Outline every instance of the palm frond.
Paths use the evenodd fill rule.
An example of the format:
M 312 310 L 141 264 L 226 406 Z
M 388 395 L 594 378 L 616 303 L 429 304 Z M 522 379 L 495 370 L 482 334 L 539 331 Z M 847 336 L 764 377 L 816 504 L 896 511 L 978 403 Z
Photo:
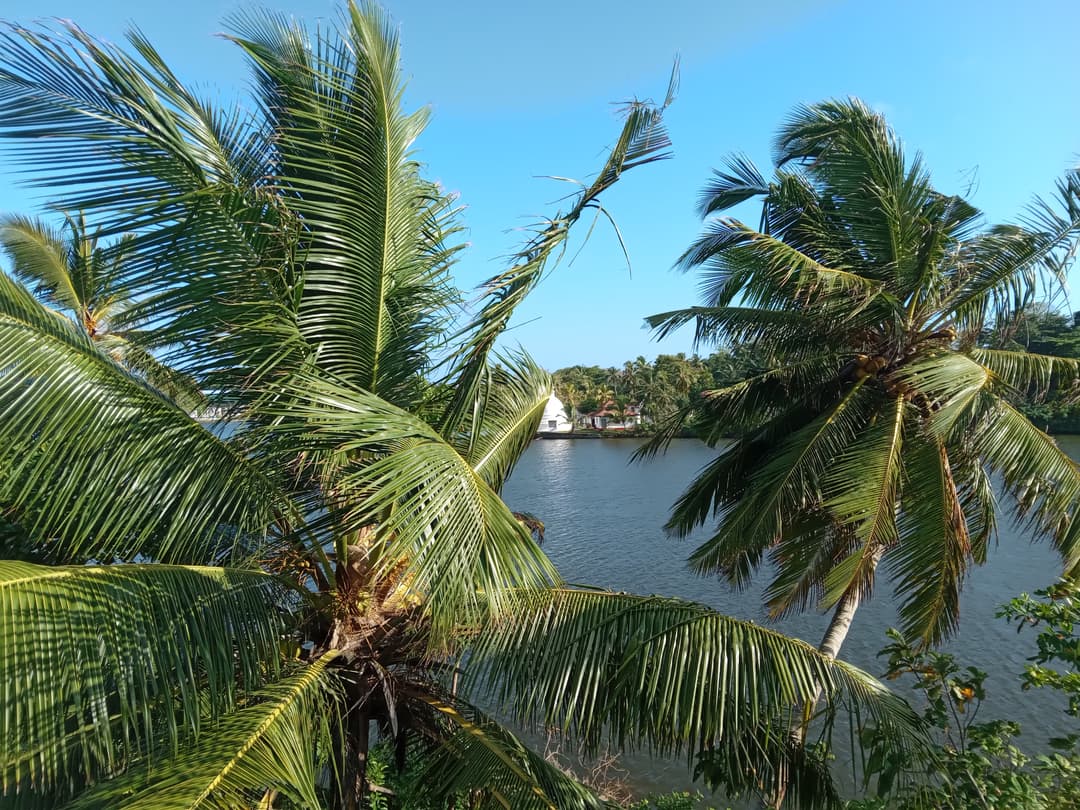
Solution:
M 838 312 L 845 308 L 850 315 L 855 315 L 874 302 L 883 289 L 880 281 L 866 277 L 847 267 L 826 265 L 791 244 L 772 235 L 761 233 L 734 219 L 725 218 L 713 222 L 708 233 L 696 242 L 680 257 L 679 266 L 683 269 L 701 268 L 704 272 L 700 283 L 707 306 L 726 307 L 740 294 L 746 306 L 770 309 L 792 308 L 797 309 L 815 305 L 833 305 Z
M 149 810 L 195 810 L 199 808 L 251 807 L 267 792 L 272 790 L 298 808 L 318 810 L 326 806 L 317 788 L 333 739 L 331 716 L 336 677 L 328 666 L 336 655 L 331 651 L 293 675 L 257 692 L 249 705 L 225 717 L 199 735 L 197 741 L 174 758 L 146 767 L 132 767 L 129 772 L 90 790 L 65 807 L 75 810 L 94 810 L 118 807 Z
M 760 171 L 746 155 L 740 154 L 728 157 L 725 163 L 725 170 L 713 170 L 714 177 L 705 187 L 700 195 L 698 211 L 702 218 L 727 209 L 754 197 L 768 194 L 770 190 L 769 184 Z
M 1080 234 L 1080 171 L 1074 170 L 1058 183 L 1058 199 L 1055 204 L 1037 199 L 1030 207 L 1026 226 L 996 226 L 987 233 L 966 241 L 959 257 L 950 285 L 951 291 L 942 307 L 953 313 L 966 330 L 976 334 L 993 315 L 998 321 L 1009 321 L 1034 301 L 1042 283 L 1063 286 L 1066 280 L 1068 262 L 1074 254 Z
M 900 544 L 888 557 L 895 573 L 897 597 L 901 600 L 900 617 L 905 635 L 936 645 L 955 631 L 959 617 L 959 595 L 968 564 L 972 557 L 972 544 L 962 498 L 945 445 L 937 438 L 916 439 L 905 455 L 906 480 L 903 490 L 903 510 L 900 516 Z
M 206 720 L 232 708 L 239 689 L 254 689 L 277 672 L 282 623 L 278 605 L 283 594 L 272 578 L 262 573 L 228 569 L 150 565 L 47 567 L 8 561 L 0 562 L 0 699 L 0 760 L 3 793 L 63 794 L 73 785 L 113 774 L 138 757 L 154 757 L 199 734 Z
M 887 725 L 898 752 L 918 747 L 925 741 L 919 720 L 906 702 L 854 667 L 828 658 L 809 645 L 758 625 L 724 616 L 707 607 L 674 599 L 572 589 L 522 594 L 512 621 L 495 621 L 484 628 L 470 652 L 468 680 L 485 685 L 500 706 L 511 708 L 518 720 L 557 728 L 594 752 L 605 740 L 618 749 L 646 747 L 655 754 L 693 754 L 707 747 L 739 739 L 744 732 L 770 727 L 774 734 L 787 734 L 792 707 L 824 690 L 827 699 Z
M 1066 398 L 1077 396 L 1080 391 L 1080 360 L 1026 352 L 976 348 L 971 351 L 971 358 L 989 370 L 996 377 L 1030 401 L 1041 401 L 1053 392 L 1064 394 Z
M 287 510 L 273 481 L 252 461 L 210 432 L 161 393 L 105 355 L 68 320 L 43 307 L 13 279 L 0 273 L 0 354 L 5 360 L 0 382 L 0 501 L 15 509 L 20 523 L 37 538 L 53 545 L 55 559 L 129 559 L 138 553 L 164 561 L 207 562 L 228 551 L 237 540 L 264 537 L 276 509 Z
M 428 697 L 427 702 L 457 730 L 432 753 L 424 757 L 423 771 L 418 781 L 425 798 L 433 804 L 444 805 L 459 795 L 469 794 L 478 809 L 493 808 L 513 810 L 597 810 L 615 806 L 599 799 L 594 792 L 525 746 L 509 731 L 475 708 Z
M 1066 572 L 1080 571 L 1080 466 L 1059 448 L 1054 440 L 1034 426 L 1020 411 L 1000 398 L 985 401 L 986 420 L 974 439 L 975 448 L 991 470 L 1000 474 L 1005 488 L 1015 499 L 1015 511 L 1035 530 L 1049 538 L 1062 558 Z
M 402 405 L 411 399 L 418 373 L 424 369 L 452 296 L 446 271 L 453 251 L 442 244 L 453 231 L 451 198 L 421 177 L 410 150 L 427 122 L 427 109 L 405 114 L 398 36 L 386 12 L 373 3 L 350 5 L 339 27 L 310 36 L 299 25 L 266 13 L 250 12 L 233 19 L 241 34 L 234 38 L 254 65 L 263 109 L 275 134 L 279 163 L 274 181 L 281 198 L 303 224 L 304 276 L 298 326 L 316 350 L 318 364 L 335 375 Z
M 42 221 L 12 214 L 0 221 L 0 242 L 11 263 L 10 273 L 22 283 L 34 291 L 35 295 L 53 300 L 62 308 L 74 313 L 82 312 L 85 297 L 76 288 L 70 270 L 70 245 L 61 232 Z
M 465 425 L 464 436 L 453 437 L 455 447 L 487 484 L 498 492 L 509 476 L 519 458 L 534 438 L 552 391 L 551 377 L 527 353 L 498 356 L 498 364 L 481 384 L 471 420 Z
M 627 103 L 623 128 L 602 169 L 592 183 L 577 196 L 569 210 L 558 214 L 538 229 L 536 235 L 513 257 L 511 268 L 488 280 L 482 287 L 484 303 L 476 317 L 458 335 L 466 340 L 448 377 L 454 386 L 455 394 L 441 423 L 444 432 L 452 432 L 466 416 L 476 398 L 476 390 L 489 363 L 490 354 L 517 307 L 540 282 L 550 259 L 563 248 L 574 224 L 591 208 L 603 211 L 598 198 L 619 180 L 623 172 L 634 167 L 669 158 L 671 143 L 663 123 L 663 112 L 674 99 L 679 67 L 675 64 L 664 103 L 658 105 L 640 100 Z
M 832 567 L 826 578 L 822 608 L 832 607 L 846 594 L 855 589 L 861 594 L 867 594 L 872 586 L 876 564 L 882 552 L 898 542 L 897 520 L 903 463 L 902 451 L 905 439 L 905 423 L 909 417 L 909 406 L 904 397 L 896 396 L 881 403 L 877 412 L 855 442 L 850 443 L 835 459 L 822 479 L 824 505 L 840 524 L 851 528 L 856 540 L 856 550 Z
M 314 375 L 297 380 L 282 422 L 267 429 L 270 437 L 286 437 L 289 454 L 301 451 L 325 460 L 330 519 L 339 538 L 369 527 L 377 529 L 377 546 L 369 554 L 369 561 L 385 574 L 407 560 L 412 591 L 422 599 L 434 622 L 435 637 L 441 638 L 481 604 L 499 611 L 507 607 L 504 594 L 507 588 L 541 586 L 560 580 L 555 569 L 483 476 L 426 421 L 368 392 L 351 388 L 346 383 Z
M 744 583 L 763 550 L 781 538 L 787 518 L 818 500 L 823 481 L 834 461 L 853 440 L 873 409 L 877 395 L 860 381 L 845 392 L 822 414 L 778 441 L 777 452 L 759 461 L 753 460 L 740 470 L 731 470 L 733 483 L 739 488 L 729 492 L 711 491 L 701 485 L 706 481 L 702 475 L 676 503 L 668 527 L 685 534 L 708 515 L 704 507 L 710 502 L 723 507 L 717 531 L 690 555 L 690 565 L 701 573 L 720 571 L 737 583 Z M 750 449 L 741 443 L 727 452 L 727 456 L 737 452 L 749 453 Z

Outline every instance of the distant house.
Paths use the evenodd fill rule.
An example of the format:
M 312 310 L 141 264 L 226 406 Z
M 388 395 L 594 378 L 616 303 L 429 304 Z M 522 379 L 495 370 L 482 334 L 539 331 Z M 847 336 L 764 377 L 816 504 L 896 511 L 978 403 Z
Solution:
M 600 430 L 621 430 L 632 429 L 642 424 L 641 408 L 637 405 L 627 405 L 621 412 L 615 408 L 615 403 L 609 401 L 600 409 L 584 415 L 583 420 L 588 427 Z
M 546 406 L 538 429 L 539 433 L 565 433 L 573 430 L 573 424 L 567 417 L 564 406 L 560 399 L 552 393 Z

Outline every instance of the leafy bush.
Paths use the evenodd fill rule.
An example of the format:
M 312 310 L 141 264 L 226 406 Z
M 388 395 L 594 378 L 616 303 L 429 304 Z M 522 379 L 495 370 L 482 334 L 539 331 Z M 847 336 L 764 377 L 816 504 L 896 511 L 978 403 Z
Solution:
M 1080 733 L 1050 739 L 1050 751 L 1031 757 L 1016 744 L 1020 724 L 1006 719 L 977 720 L 986 692 L 987 672 L 960 664 L 953 655 L 917 646 L 893 629 L 888 634 L 891 641 L 880 653 L 889 657 L 889 679 L 909 677 L 924 700 L 923 717 L 937 734 L 937 748 L 919 762 L 872 755 L 868 765 L 868 780 L 876 780 L 878 796 L 892 796 L 848 802 L 848 810 L 919 810 L 939 807 L 948 810 L 1080 810 Z M 1018 624 L 1018 632 L 1026 627 L 1038 627 L 1037 651 L 1021 677 L 1021 689 L 1049 688 L 1063 693 L 1069 700 L 1068 715 L 1080 716 L 1080 586 L 1061 582 L 1032 596 L 1024 594 L 1003 606 L 998 615 Z

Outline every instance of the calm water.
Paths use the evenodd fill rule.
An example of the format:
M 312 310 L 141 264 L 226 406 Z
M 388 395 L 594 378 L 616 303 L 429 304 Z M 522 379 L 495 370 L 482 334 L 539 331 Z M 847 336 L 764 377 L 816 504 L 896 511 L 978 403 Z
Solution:
M 534 513 L 547 524 L 545 549 L 568 581 L 639 593 L 675 596 L 704 603 L 733 616 L 764 622 L 759 585 L 737 594 L 716 578 L 700 578 L 688 571 L 684 560 L 695 545 L 694 537 L 682 542 L 666 538 L 662 530 L 669 508 L 695 473 L 716 454 L 696 440 L 676 440 L 666 455 L 644 463 L 628 463 L 639 442 L 632 440 L 534 441 L 502 493 L 512 509 Z M 1032 544 L 1031 539 L 1002 519 L 997 548 L 991 548 L 987 565 L 972 572 L 963 588 L 960 634 L 949 648 L 964 662 L 992 673 L 987 685 L 990 696 L 980 715 L 988 719 L 1000 712 L 1020 721 L 1030 742 L 1076 728 L 1061 712 L 1062 703 L 1041 692 L 1020 693 L 1016 677 L 1034 650 L 1034 633 L 1021 633 L 993 615 L 999 605 L 1020 592 L 1029 592 L 1053 582 L 1061 569 L 1046 543 Z M 841 656 L 875 674 L 881 675 L 884 663 L 875 656 L 885 642 L 884 631 L 896 623 L 896 605 L 883 578 L 873 599 L 859 609 Z M 645 791 L 685 788 L 689 781 L 685 763 L 671 763 L 635 757 L 627 760 L 635 788 Z M 827 624 L 827 616 L 807 613 L 775 624 L 784 631 L 817 644 Z M 1063 437 L 1060 444 L 1075 459 L 1080 460 L 1080 437 Z

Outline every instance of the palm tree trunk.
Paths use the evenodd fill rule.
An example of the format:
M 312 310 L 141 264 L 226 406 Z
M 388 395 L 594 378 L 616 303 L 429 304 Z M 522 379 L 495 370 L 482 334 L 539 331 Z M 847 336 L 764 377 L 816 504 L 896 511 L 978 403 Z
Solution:
M 818 649 L 821 653 L 831 659 L 835 659 L 848 633 L 856 611 L 860 603 L 860 595 L 857 589 L 852 589 L 842 597 L 838 604 L 828 627 Z
M 346 810 L 359 810 L 363 807 L 367 789 L 367 774 L 370 729 L 369 725 L 370 713 L 366 701 L 352 711 L 350 721 L 350 740 L 354 755 L 351 759 L 346 786 L 348 793 L 346 800 Z
M 848 590 L 838 602 L 826 631 L 817 650 L 831 660 L 835 660 L 848 633 L 861 600 L 861 592 L 857 586 Z M 817 684 L 812 693 L 803 703 L 796 715 L 801 716 L 801 720 L 791 728 L 790 741 L 795 746 L 801 746 L 804 742 L 810 720 L 822 692 L 822 684 Z M 781 808 L 790 783 L 789 777 L 783 777 L 774 793 L 765 800 L 764 806 L 773 810 Z M 870 575 L 872 576 L 885 549 L 878 549 L 873 552 L 870 561 Z

